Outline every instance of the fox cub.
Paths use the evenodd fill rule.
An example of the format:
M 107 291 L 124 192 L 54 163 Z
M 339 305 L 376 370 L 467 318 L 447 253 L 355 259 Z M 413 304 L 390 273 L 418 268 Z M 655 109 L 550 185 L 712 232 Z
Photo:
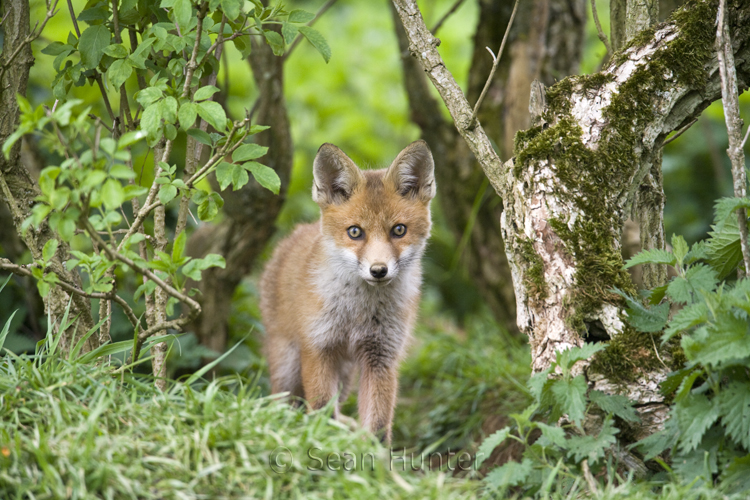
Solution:
M 389 443 L 398 382 L 398 366 L 416 319 L 421 283 L 421 260 L 431 228 L 430 202 L 435 195 L 434 162 L 427 142 L 417 141 L 406 147 L 387 170 L 363 171 L 339 148 L 330 144 L 322 144 L 314 161 L 312 198 L 321 208 L 321 221 L 298 226 L 291 235 L 281 242 L 267 265 L 261 280 L 261 310 L 267 333 L 265 347 L 271 375 L 272 393 L 287 392 L 306 399 L 314 410 L 321 408 L 338 394 L 334 415 L 339 418 L 338 403 L 346 398 L 355 370 L 360 368 L 359 415 L 364 427 Z

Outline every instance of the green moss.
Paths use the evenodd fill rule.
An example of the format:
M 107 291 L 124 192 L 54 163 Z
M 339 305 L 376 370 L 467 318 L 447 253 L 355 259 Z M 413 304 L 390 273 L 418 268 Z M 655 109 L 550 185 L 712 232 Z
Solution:
M 525 283 L 527 293 L 530 297 L 536 300 L 544 300 L 547 296 L 547 288 L 544 276 L 544 268 L 542 259 L 535 251 L 533 247 L 533 240 L 526 238 L 521 238 L 518 240 L 521 252 L 521 258 L 526 262 Z
M 582 143 L 583 132 L 571 115 L 570 95 L 575 92 L 595 92 L 614 78 L 608 74 L 568 77 L 549 89 L 546 95 L 547 110 L 544 118 L 550 126 L 546 129 L 535 128 L 516 135 L 514 173 L 517 178 L 534 163 L 554 156 L 556 174 L 563 188 L 556 194 L 560 199 L 576 206 L 582 214 L 570 228 L 567 220 L 550 220 L 551 225 L 577 263 L 576 286 L 574 293 L 566 299 L 567 324 L 583 336 L 587 335 L 586 320 L 599 311 L 604 303 L 621 304 L 621 299 L 609 291 L 613 286 L 630 293 L 635 291 L 628 274 L 622 270 L 623 263 L 621 255 L 613 242 L 620 238 L 621 219 L 611 205 L 632 189 L 632 180 L 640 165 L 639 153 L 635 147 L 642 139 L 645 127 L 654 119 L 653 96 L 674 86 L 675 78 L 681 85 L 696 87 L 703 85 L 707 77 L 705 66 L 712 55 L 715 34 L 716 2 L 692 0 L 671 19 L 677 24 L 680 35 L 651 56 L 647 65 L 640 67 L 627 81 L 620 85 L 609 106 L 603 110 L 603 116 L 609 123 L 595 150 L 591 150 Z M 638 333 L 629 328 L 613 339 L 610 346 L 595 364 L 597 370 L 617 378 L 633 372 L 631 363 L 643 369 L 652 368 L 651 357 L 660 364 L 653 352 L 650 335 Z M 641 33 L 629 46 L 641 46 L 652 40 L 655 31 Z M 523 260 L 533 263 L 533 247 L 522 248 Z

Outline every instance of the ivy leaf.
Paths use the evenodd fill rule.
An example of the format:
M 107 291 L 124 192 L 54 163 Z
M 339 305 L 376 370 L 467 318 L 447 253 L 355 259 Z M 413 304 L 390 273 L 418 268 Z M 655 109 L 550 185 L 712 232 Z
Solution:
M 331 50 L 325 38 L 316 30 L 307 26 L 299 26 L 299 31 L 320 53 L 323 57 L 326 63 L 328 63 L 331 57 Z
M 478 468 L 486 459 L 490 457 L 495 448 L 505 441 L 510 433 L 511 429 L 510 427 L 506 427 L 497 431 L 483 440 L 476 454 L 475 465 Z
M 206 101 L 196 104 L 198 108 L 198 114 L 219 132 L 222 133 L 226 130 L 226 113 L 219 103 L 212 101 Z
M 704 394 L 692 394 L 683 400 L 676 402 L 674 410 L 681 433 L 679 448 L 683 453 L 692 451 L 699 445 L 705 433 L 708 429 L 719 417 L 719 406 L 713 404 Z
M 741 443 L 745 449 L 750 449 L 750 385 L 746 382 L 738 382 L 736 381 L 731 383 L 725 388 L 718 393 L 716 400 L 720 409 L 722 421 L 729 435 L 737 442 Z
M 293 23 L 307 23 L 311 21 L 315 18 L 315 15 L 309 12 L 299 9 L 295 9 L 290 12 L 288 18 L 288 22 Z
M 266 166 L 256 162 L 247 162 L 242 165 L 242 167 L 250 171 L 257 182 L 261 185 L 275 194 L 279 194 L 281 183 L 280 179 L 274 170 Z
M 623 267 L 625 270 L 636 265 L 648 263 L 659 264 L 675 265 L 676 259 L 672 253 L 665 250 L 657 249 L 653 249 L 640 252 L 627 261 Z
M 633 422 L 637 422 L 639 419 L 635 411 L 632 406 L 632 402 L 625 396 L 619 395 L 609 395 L 597 390 L 589 392 L 589 399 L 607 413 L 612 414 L 626 421 Z
M 93 69 L 97 67 L 104 53 L 104 49 L 110 45 L 111 33 L 105 25 L 95 25 L 88 28 L 82 33 L 78 45 L 78 49 L 81 55 L 81 60 L 85 69 Z
M 259 158 L 266 154 L 268 147 L 264 147 L 254 143 L 250 143 L 248 144 L 244 144 L 240 146 L 233 152 L 232 157 L 233 161 L 238 162 L 242 162 Z
M 120 59 L 113 62 L 108 69 L 106 74 L 115 89 L 119 89 L 122 85 L 133 73 L 133 67 L 125 60 Z
M 553 381 L 551 389 L 557 403 L 561 412 L 568 414 L 570 420 L 578 424 L 582 422 L 585 413 L 587 384 L 583 376 L 580 375 L 571 379 L 561 379 Z

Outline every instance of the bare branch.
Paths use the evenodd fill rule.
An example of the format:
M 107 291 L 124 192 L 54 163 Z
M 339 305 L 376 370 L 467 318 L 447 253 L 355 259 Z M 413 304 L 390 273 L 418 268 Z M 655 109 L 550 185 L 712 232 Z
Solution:
M 492 79 L 494 75 L 503 52 L 507 39 L 515 17 L 520 0 L 516 0 L 511 16 L 499 49 L 496 57 L 488 47 L 488 50 L 493 58 L 493 65 L 489 76 L 473 110 L 470 121 L 470 127 L 476 119 L 478 111 L 479 110 L 487 92 L 491 84 Z
M 613 52 L 612 47 L 607 37 L 604 33 L 600 23 L 596 7 L 596 0 L 591 0 L 592 13 L 597 30 L 597 33 L 599 38 L 605 46 L 608 58 L 609 56 L 610 58 Z
M 729 142 L 728 155 L 731 161 L 734 190 L 734 197 L 745 197 L 747 193 L 747 180 L 744 166 L 745 162 L 742 137 L 742 122 L 740 118 L 737 78 L 735 63 L 731 40 L 726 20 L 726 0 L 720 0 L 718 12 L 717 47 L 721 82 L 722 98 Z M 747 214 L 746 209 L 741 208 L 737 210 L 741 247 L 746 275 L 750 274 L 750 251 L 748 239 Z
M 455 13 L 465 0 L 457 0 L 453 5 L 439 20 L 432 29 L 431 31 L 434 36 L 437 32 L 451 15 Z
M 665 140 L 662 146 L 663 147 L 675 140 L 690 128 L 698 121 L 698 117 L 696 117 L 687 124 L 680 129 L 675 132 L 672 136 Z

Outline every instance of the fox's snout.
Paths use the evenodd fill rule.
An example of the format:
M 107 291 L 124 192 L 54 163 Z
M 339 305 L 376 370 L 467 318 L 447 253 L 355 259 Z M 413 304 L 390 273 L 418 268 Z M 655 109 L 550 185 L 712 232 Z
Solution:
M 370 268 L 370 273 L 373 278 L 377 279 L 381 279 L 386 277 L 388 273 L 388 269 L 387 265 L 379 263 L 375 263 Z

